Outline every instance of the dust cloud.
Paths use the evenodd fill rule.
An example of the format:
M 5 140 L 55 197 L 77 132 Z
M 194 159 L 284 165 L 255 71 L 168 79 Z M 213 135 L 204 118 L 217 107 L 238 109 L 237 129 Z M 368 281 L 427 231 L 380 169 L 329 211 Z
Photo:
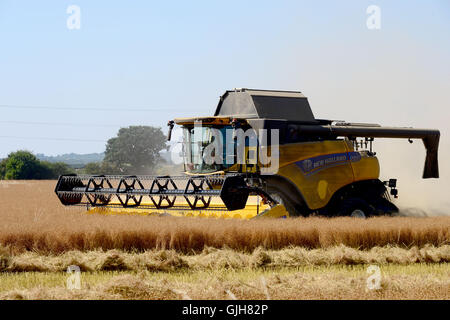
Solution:
M 399 198 L 393 201 L 400 209 L 400 215 L 417 216 L 435 216 L 450 215 L 450 199 L 449 194 L 450 186 L 449 165 L 446 159 L 450 158 L 448 143 L 441 143 L 439 153 L 439 161 L 440 179 L 422 179 L 423 170 L 425 159 L 425 149 L 421 140 L 415 140 L 412 145 L 405 140 L 377 139 L 375 148 L 380 164 L 380 179 L 385 180 L 392 178 L 398 178 L 397 185 L 399 192 Z

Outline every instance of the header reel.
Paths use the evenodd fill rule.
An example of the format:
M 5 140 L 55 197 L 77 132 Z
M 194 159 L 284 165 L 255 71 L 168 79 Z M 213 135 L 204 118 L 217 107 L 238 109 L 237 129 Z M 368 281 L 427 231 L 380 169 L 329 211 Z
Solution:
M 260 195 L 271 207 L 277 203 L 261 188 L 249 186 L 245 180 L 245 175 L 234 174 L 230 175 L 190 176 L 113 176 L 99 175 L 95 176 L 75 175 L 64 175 L 59 178 L 55 191 L 62 204 L 68 206 L 81 206 L 115 208 L 128 208 L 164 210 L 185 210 L 187 207 L 192 210 L 210 210 L 212 197 L 220 197 L 224 205 L 223 209 L 216 206 L 211 210 L 227 210 L 231 211 L 244 209 L 250 194 Z

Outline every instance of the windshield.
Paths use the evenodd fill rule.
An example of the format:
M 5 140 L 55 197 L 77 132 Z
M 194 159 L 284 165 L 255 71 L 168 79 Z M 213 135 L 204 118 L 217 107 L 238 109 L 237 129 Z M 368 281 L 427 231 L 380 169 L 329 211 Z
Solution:
M 183 127 L 183 139 L 185 168 L 188 172 L 197 173 L 208 173 L 222 170 L 228 166 L 223 164 L 223 157 L 225 153 L 226 129 L 232 128 L 228 126 L 218 128 L 204 127 Z M 204 161 L 204 159 L 207 155 L 207 153 L 219 160 L 209 164 Z M 214 153 L 222 149 L 220 155 Z M 216 148 L 210 147 L 215 144 Z M 222 136 L 221 140 L 218 135 Z

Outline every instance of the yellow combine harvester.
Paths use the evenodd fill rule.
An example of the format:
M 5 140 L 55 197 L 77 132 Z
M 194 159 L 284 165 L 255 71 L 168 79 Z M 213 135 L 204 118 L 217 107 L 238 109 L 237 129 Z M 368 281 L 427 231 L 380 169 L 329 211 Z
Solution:
M 440 134 L 439 130 L 390 127 L 383 127 L 377 124 L 357 123 L 318 119 L 314 117 L 307 99 L 301 92 L 237 89 L 227 92 L 221 97 L 214 116 L 169 120 L 169 141 L 174 124 L 182 126 L 184 133 L 183 146 L 186 176 L 96 176 L 66 175 L 59 178 L 55 191 L 63 205 L 86 205 L 91 212 L 114 213 L 139 213 L 144 214 L 241 218 L 304 216 L 315 214 L 330 216 L 349 216 L 364 217 L 398 212 L 397 208 L 390 200 L 390 196 L 397 197 L 396 180 L 379 181 L 379 162 L 371 147 L 374 138 L 422 139 L 426 149 L 426 156 L 423 178 L 438 178 L 438 148 Z

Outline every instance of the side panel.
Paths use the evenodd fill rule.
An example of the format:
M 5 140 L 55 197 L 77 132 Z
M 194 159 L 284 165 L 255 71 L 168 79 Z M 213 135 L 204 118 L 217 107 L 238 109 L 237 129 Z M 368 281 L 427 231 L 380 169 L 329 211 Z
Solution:
M 352 168 L 353 168 L 355 181 L 378 179 L 380 170 L 379 163 L 377 157 L 371 156 L 365 151 L 360 152 L 361 157 L 360 161 L 355 161 L 351 162 Z
M 303 142 L 280 145 L 279 150 L 280 158 L 279 162 L 280 168 L 292 163 L 308 158 L 329 154 L 342 153 L 347 152 L 347 142 L 343 140 L 329 140 L 318 142 L 317 141 L 311 142 Z
M 297 143 L 280 146 L 280 168 L 278 174 L 285 177 L 293 182 L 301 192 L 307 205 L 311 209 L 317 209 L 325 207 L 335 192 L 344 186 L 350 184 L 355 181 L 368 179 L 377 178 L 379 173 L 379 167 L 377 159 L 364 153 L 354 152 L 352 147 L 344 140 L 332 141 Z

